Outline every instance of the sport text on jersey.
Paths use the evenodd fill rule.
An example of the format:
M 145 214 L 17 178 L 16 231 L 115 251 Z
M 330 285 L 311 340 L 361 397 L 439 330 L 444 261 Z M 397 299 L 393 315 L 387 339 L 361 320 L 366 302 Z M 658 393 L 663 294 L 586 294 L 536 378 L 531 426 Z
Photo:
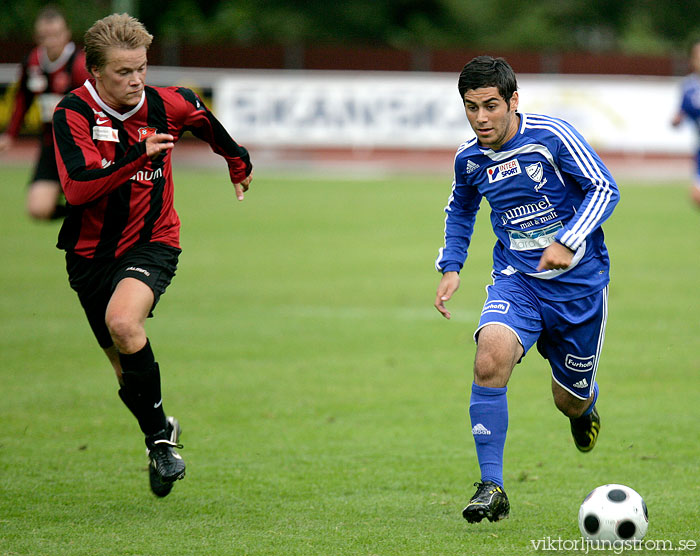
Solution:
M 522 173 L 518 160 L 514 159 L 515 160 L 508 161 L 493 167 L 488 168 L 487 172 L 489 183 L 493 183 Z

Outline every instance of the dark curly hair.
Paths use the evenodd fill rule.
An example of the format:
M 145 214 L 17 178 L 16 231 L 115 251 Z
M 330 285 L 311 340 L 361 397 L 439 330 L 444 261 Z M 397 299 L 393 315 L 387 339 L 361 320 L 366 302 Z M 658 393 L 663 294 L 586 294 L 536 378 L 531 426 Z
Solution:
M 463 102 L 465 93 L 469 90 L 487 87 L 496 87 L 504 100 L 509 103 L 514 92 L 517 91 L 517 82 L 515 74 L 512 68 L 505 59 L 488 56 L 477 56 L 465 65 L 460 74 L 458 84 L 459 93 Z

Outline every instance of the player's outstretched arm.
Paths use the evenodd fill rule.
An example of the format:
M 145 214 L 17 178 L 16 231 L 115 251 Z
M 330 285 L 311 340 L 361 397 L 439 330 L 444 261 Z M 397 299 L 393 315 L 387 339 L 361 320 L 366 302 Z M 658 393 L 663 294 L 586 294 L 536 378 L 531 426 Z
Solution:
M 187 129 L 200 139 L 210 144 L 213 151 L 226 159 L 229 169 L 230 179 L 234 186 L 237 199 L 241 202 L 244 198 L 244 192 L 248 190 L 251 180 L 252 166 L 248 151 L 242 146 L 236 143 L 223 126 L 197 95 L 189 89 L 181 87 L 176 91 L 179 101 L 179 105 L 183 112 L 183 123 Z
M 445 306 L 445 302 L 448 301 L 459 287 L 460 281 L 459 273 L 455 271 L 449 271 L 444 273 L 437 289 L 434 305 L 439 312 L 447 319 L 451 319 L 451 314 Z

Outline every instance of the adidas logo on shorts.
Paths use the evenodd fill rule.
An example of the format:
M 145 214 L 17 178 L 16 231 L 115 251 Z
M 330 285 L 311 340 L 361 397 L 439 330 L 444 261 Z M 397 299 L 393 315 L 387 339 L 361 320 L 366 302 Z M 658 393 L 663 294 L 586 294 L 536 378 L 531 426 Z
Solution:
M 586 379 L 584 378 L 580 380 L 573 384 L 573 387 L 578 388 L 584 388 L 588 386 L 588 383 Z

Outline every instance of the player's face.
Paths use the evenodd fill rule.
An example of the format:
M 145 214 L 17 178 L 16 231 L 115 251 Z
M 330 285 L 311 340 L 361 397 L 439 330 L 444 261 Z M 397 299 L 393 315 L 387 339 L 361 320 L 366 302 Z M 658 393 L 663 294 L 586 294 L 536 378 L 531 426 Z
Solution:
M 128 49 L 112 47 L 107 50 L 106 63 L 102 68 L 92 68 L 92 73 L 95 78 L 97 86 L 97 91 L 101 98 L 111 107 L 118 110 L 136 106 L 141 99 L 144 90 L 147 65 L 147 55 L 145 46 L 134 49 Z
M 516 112 L 518 105 L 518 92 L 514 92 L 509 103 L 504 100 L 496 87 L 486 87 L 475 89 L 470 89 L 464 95 L 465 111 L 470 124 L 477 137 L 480 145 L 496 150 L 515 135 L 519 126 L 519 118 Z
M 71 35 L 68 29 L 65 21 L 61 18 L 54 18 L 50 19 L 41 19 L 36 22 L 35 27 L 35 39 L 37 44 L 45 49 L 50 60 L 54 61 L 59 57 L 65 47 L 70 41 Z

